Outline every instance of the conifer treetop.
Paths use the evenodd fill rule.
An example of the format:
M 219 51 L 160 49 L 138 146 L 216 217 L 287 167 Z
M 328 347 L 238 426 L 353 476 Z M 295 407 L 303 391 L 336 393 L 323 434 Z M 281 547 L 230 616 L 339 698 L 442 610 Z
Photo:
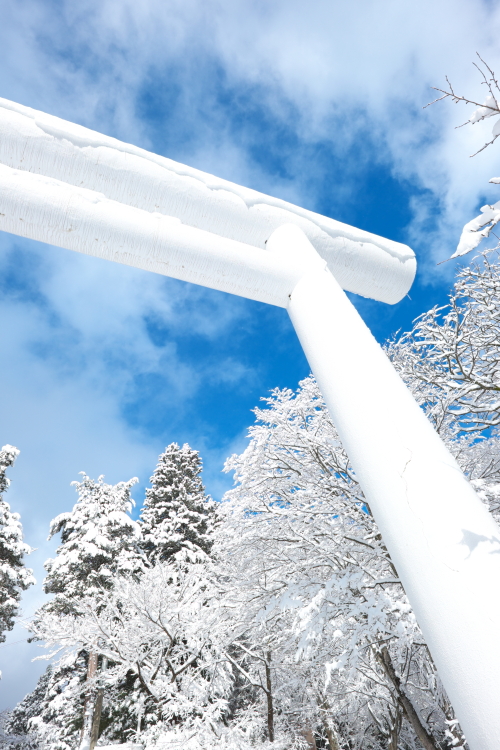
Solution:
M 82 472 L 82 481 L 73 483 L 79 495 L 78 501 L 70 512 L 61 513 L 51 522 L 49 539 L 58 533 L 62 535 L 56 558 L 47 560 L 44 567 L 49 572 L 44 582 L 45 593 L 55 593 L 57 598 L 50 603 L 50 608 L 61 606 L 65 608 L 94 589 L 111 588 L 115 574 L 126 574 L 133 575 L 141 569 L 141 556 L 139 550 L 139 526 L 129 515 L 134 503 L 130 494 L 132 486 L 138 482 L 137 477 L 114 485 L 106 484 L 102 475 L 95 481 Z
M 145 552 L 151 560 L 166 560 L 182 551 L 208 554 L 212 546 L 211 535 L 213 520 L 213 504 L 207 495 L 201 478 L 202 462 L 198 452 L 185 443 L 181 448 L 177 443 L 171 443 L 159 457 L 157 466 L 151 480 L 152 487 L 146 490 L 146 498 L 141 517 Z

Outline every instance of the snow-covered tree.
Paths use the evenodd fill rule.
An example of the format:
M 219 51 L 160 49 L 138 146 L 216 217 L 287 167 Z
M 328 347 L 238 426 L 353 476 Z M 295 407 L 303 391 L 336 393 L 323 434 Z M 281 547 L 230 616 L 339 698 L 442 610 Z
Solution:
M 141 514 L 141 525 L 145 552 L 151 561 L 164 561 L 186 549 L 192 552 L 200 550 L 205 553 L 209 553 L 212 543 L 213 519 L 213 504 L 207 496 L 201 478 L 202 464 L 199 453 L 185 443 L 181 448 L 175 443 L 171 443 L 159 457 L 157 466 L 151 480 L 152 487 L 147 489 L 145 502 Z
M 81 733 L 83 714 L 83 699 L 86 670 L 86 654 L 82 653 L 53 668 L 51 664 L 39 679 L 36 687 L 12 710 L 7 726 L 8 731 L 18 736 L 20 750 L 28 750 L 51 747 L 55 750 L 73 750 L 77 743 Z
M 147 496 L 141 523 L 135 523 L 130 517 L 130 489 L 135 480 L 114 486 L 105 485 L 101 477 L 97 483 L 85 476 L 77 485 L 79 500 L 71 513 L 60 514 L 51 524 L 51 536 L 61 532 L 61 543 L 55 559 L 47 562 L 46 591 L 56 596 L 41 610 L 32 627 L 34 636 L 54 643 L 70 637 L 70 623 L 78 622 L 86 634 L 52 671 L 55 676 L 73 659 L 81 661 L 79 678 L 66 693 L 68 710 L 79 715 L 79 723 L 70 739 L 74 748 L 79 742 L 79 734 L 92 746 L 99 731 L 111 742 L 124 741 L 136 731 L 138 720 L 142 728 L 157 725 L 168 726 L 165 706 L 177 716 L 176 722 L 185 725 L 187 720 L 171 695 L 168 701 L 157 685 L 171 683 L 162 666 L 149 681 L 146 663 L 137 655 L 134 663 L 123 643 L 134 633 L 134 645 L 145 650 L 144 657 L 158 646 L 147 626 L 147 615 L 140 623 L 131 602 L 131 592 L 151 594 L 150 578 L 157 574 L 155 596 L 170 604 L 183 595 L 185 587 L 179 579 L 188 575 L 200 586 L 199 570 L 208 560 L 206 552 L 210 549 L 213 519 L 212 503 L 206 496 L 200 476 L 201 461 L 197 453 L 186 446 L 171 445 L 161 456 Z M 108 646 L 104 633 L 109 616 L 113 626 L 113 644 L 121 643 L 121 655 Z M 180 661 L 186 657 L 187 635 L 180 635 L 175 641 Z M 167 565 L 167 560 L 171 566 L 168 580 L 158 578 L 158 565 Z M 90 613 L 97 618 L 102 633 L 89 625 Z M 181 668 L 185 684 L 194 671 Z M 102 669 L 103 658 L 107 661 L 107 670 Z M 83 714 L 84 726 L 80 729 Z
M 88 597 L 96 597 L 111 590 L 117 576 L 124 575 L 138 579 L 144 567 L 140 543 L 140 527 L 129 515 L 133 505 L 130 492 L 137 479 L 112 485 L 106 484 L 102 476 L 96 481 L 83 474 L 81 481 L 73 483 L 78 493 L 78 500 L 71 511 L 61 514 L 51 522 L 49 539 L 60 532 L 61 540 L 56 557 L 44 563 L 48 574 L 43 584 L 46 592 L 54 597 L 40 608 L 35 616 L 34 629 L 51 617 L 69 613 L 78 613 L 82 601 Z M 96 700 L 94 681 L 87 679 L 98 661 L 98 643 L 91 648 L 73 653 L 55 667 L 49 666 L 46 682 L 41 682 L 35 692 L 24 699 L 31 705 L 44 685 L 45 692 L 42 698 L 37 697 L 39 708 L 36 716 L 31 717 L 29 723 L 30 732 L 34 733 L 42 747 L 50 747 L 54 750 L 74 750 L 90 732 L 93 718 Z
M 76 654 L 96 648 L 108 659 L 109 668 L 99 677 L 105 686 L 114 688 L 132 675 L 134 686 L 131 708 L 136 716 L 137 731 L 143 742 L 178 745 L 180 737 L 215 731 L 217 727 L 223 728 L 222 720 L 227 707 L 226 697 L 231 683 L 231 670 L 218 642 L 219 624 L 219 592 L 216 582 L 207 569 L 210 562 L 199 555 L 197 561 L 175 558 L 149 568 L 138 582 L 131 577 L 118 577 L 113 590 L 80 601 L 77 613 L 52 613 L 33 627 L 33 632 L 49 646 L 63 652 L 63 662 L 71 652 Z M 192 555 L 186 550 L 185 557 Z
M 57 550 L 57 558 L 46 560 L 45 567 L 48 573 L 44 583 L 45 593 L 54 594 L 53 599 L 43 607 L 44 611 L 71 611 L 82 597 L 112 588 L 116 575 L 139 575 L 143 567 L 139 546 L 140 534 L 139 525 L 129 515 L 133 505 L 130 493 L 132 486 L 138 482 L 136 478 L 113 485 L 105 484 L 102 476 L 96 481 L 84 474 L 82 480 L 74 483 L 79 497 L 71 512 L 62 513 L 51 522 L 49 539 L 59 533 L 61 537 L 61 544 Z
M 24 566 L 24 557 L 32 551 L 31 547 L 24 542 L 21 522 L 19 514 L 11 512 L 9 504 L 4 500 L 3 495 L 9 485 L 10 481 L 6 476 L 6 470 L 13 465 L 20 451 L 9 445 L 4 445 L 0 452 L 0 642 L 5 641 L 5 632 L 12 629 L 15 623 L 15 618 L 19 611 L 19 604 L 22 592 L 35 582 L 32 571 Z
M 50 680 L 52 671 L 49 667 L 40 677 L 34 690 L 25 696 L 10 713 L 6 727 L 7 731 L 11 734 L 20 737 L 20 746 L 30 747 L 32 745 L 36 747 L 38 743 L 33 731 L 31 720 L 41 715 L 43 708 L 43 704 Z
M 454 717 L 401 584 L 312 376 L 301 383 L 297 393 L 277 389 L 267 401 L 267 409 L 256 410 L 258 424 L 250 430 L 251 442 L 245 453 L 228 460 L 227 469 L 235 471 L 237 486 L 228 493 L 220 510 L 223 520 L 219 528 L 216 554 L 225 562 L 224 577 L 228 607 L 235 613 L 235 660 L 245 657 L 239 668 L 247 672 L 249 685 L 265 681 L 265 656 L 270 669 L 276 733 L 306 734 L 311 729 L 335 750 L 335 743 L 384 750 L 389 747 L 434 749 L 444 746 Z M 262 695 L 259 710 L 264 717 L 270 705 Z
M 486 95 L 483 102 L 478 101 L 482 96 L 476 98 L 464 96 L 457 92 L 446 76 L 447 89 L 432 87 L 442 95 L 429 104 L 446 99 L 451 99 L 454 104 L 461 103 L 471 105 L 475 108 L 471 115 L 463 125 L 474 125 L 490 118 L 498 118 L 500 114 L 500 87 L 494 72 L 478 53 L 479 62 L 474 64 L 479 72 L 482 79 L 481 84 L 486 90 Z M 481 208 L 481 214 L 470 221 L 464 226 L 458 246 L 451 258 L 459 257 L 467 254 L 476 248 L 486 238 L 492 234 L 496 237 L 495 228 L 500 221 L 500 201 L 490 205 L 486 205 Z M 495 119 L 491 132 L 492 138 L 483 145 L 473 156 L 492 145 L 500 135 L 500 119 Z M 489 182 L 495 184 L 500 184 L 500 177 L 492 177 Z
M 456 452 L 461 447 L 456 438 L 461 433 L 470 433 L 474 439 L 485 430 L 500 426 L 500 263 L 498 259 L 490 260 L 484 255 L 480 261 L 460 270 L 448 305 L 433 309 L 417 318 L 411 331 L 400 336 L 388 345 L 388 355 L 437 429 L 447 441 L 452 451 Z
M 237 487 L 226 495 L 215 553 L 224 561 L 228 603 L 239 618 L 233 652 L 247 673 L 247 684 L 264 684 L 264 657 L 271 654 L 274 709 L 278 724 L 293 717 L 327 735 L 328 726 L 341 739 L 328 739 L 331 748 L 346 741 L 362 747 L 460 747 L 464 741 L 388 554 L 312 377 L 302 382 L 297 393 L 276 390 L 267 402 L 267 409 L 256 410 L 258 424 L 250 430 L 251 443 L 243 455 L 228 460 L 227 468 L 235 471 Z M 388 344 L 387 353 L 494 516 L 500 517 L 499 400 L 499 263 L 486 260 L 460 272 L 448 306 L 430 311 L 416 321 L 413 330 Z M 262 690 L 259 710 L 263 716 L 268 708 Z

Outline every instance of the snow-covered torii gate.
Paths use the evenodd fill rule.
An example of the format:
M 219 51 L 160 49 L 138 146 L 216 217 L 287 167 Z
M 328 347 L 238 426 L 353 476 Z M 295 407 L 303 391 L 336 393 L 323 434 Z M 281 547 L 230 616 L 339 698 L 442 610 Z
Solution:
M 412 249 L 212 176 L 52 116 L 0 99 L 0 230 L 279 306 L 288 312 L 405 589 L 472 750 L 500 750 L 500 531 L 365 325 L 342 289 L 394 305 L 411 288 L 416 266 Z

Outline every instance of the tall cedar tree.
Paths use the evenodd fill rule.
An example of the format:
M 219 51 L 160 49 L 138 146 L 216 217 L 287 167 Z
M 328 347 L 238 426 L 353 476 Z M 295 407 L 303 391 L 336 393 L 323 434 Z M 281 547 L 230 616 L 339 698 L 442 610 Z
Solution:
M 195 553 L 201 551 L 209 555 L 212 546 L 213 516 L 213 504 L 207 496 L 201 479 L 202 463 L 199 453 L 185 443 L 181 448 L 175 443 L 171 443 L 159 457 L 157 467 L 151 479 L 152 488 L 147 489 L 145 502 L 141 515 L 143 543 L 144 549 L 150 562 L 165 561 L 184 551 Z
M 113 485 L 105 484 L 102 476 L 96 481 L 83 474 L 82 482 L 73 482 L 80 497 L 71 512 L 62 513 L 51 522 L 49 538 L 61 533 L 61 544 L 57 551 L 57 558 L 46 560 L 45 567 L 48 573 L 44 583 L 45 593 L 55 594 L 54 598 L 42 608 L 48 611 L 70 612 L 77 608 L 79 600 L 95 591 L 111 588 L 116 575 L 139 575 L 142 569 L 142 558 L 139 547 L 139 525 L 129 517 L 133 504 L 130 494 L 131 487 L 139 480 L 135 479 Z
M 56 595 L 38 610 L 37 617 L 41 622 L 46 614 L 55 613 L 65 614 L 78 613 L 80 600 L 111 589 L 117 575 L 139 577 L 144 567 L 139 543 L 140 527 L 129 515 L 133 505 L 130 492 L 137 479 L 112 485 L 106 484 L 101 477 L 96 481 L 83 474 L 81 482 L 73 482 L 78 494 L 78 500 L 71 511 L 59 515 L 51 522 L 49 538 L 61 533 L 61 542 L 55 558 L 47 560 L 45 564 L 48 574 L 44 582 L 45 592 Z M 39 746 L 50 746 L 54 750 L 73 750 L 79 745 L 83 714 L 84 687 L 87 674 L 87 652 L 80 652 L 74 661 L 54 668 L 48 667 L 46 676 L 13 712 L 13 718 L 23 714 L 24 707 L 36 703 L 36 715 L 32 714 L 26 724 L 26 731 L 33 733 Z
M 13 465 L 19 453 L 18 449 L 6 444 L 0 451 L 0 643 L 6 640 L 5 632 L 12 629 L 19 610 L 19 604 L 22 592 L 35 582 L 32 571 L 24 566 L 23 561 L 25 555 L 29 554 L 32 550 L 30 546 L 23 542 L 22 527 L 19 514 L 11 512 L 9 504 L 3 499 L 3 494 L 10 484 L 10 480 L 6 476 L 6 469 Z

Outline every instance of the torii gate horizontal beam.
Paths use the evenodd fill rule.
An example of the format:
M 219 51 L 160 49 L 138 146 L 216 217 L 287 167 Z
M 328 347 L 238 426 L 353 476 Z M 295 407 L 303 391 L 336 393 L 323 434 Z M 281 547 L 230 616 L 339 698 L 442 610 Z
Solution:
M 301 228 L 344 289 L 374 299 L 393 304 L 402 299 L 413 283 L 416 268 L 415 255 L 409 247 L 349 226 L 286 202 L 243 187 L 52 116 L 0 98 L 0 164 L 46 178 L 50 177 L 76 187 L 81 187 L 99 194 L 89 199 L 97 202 L 107 199 L 157 215 L 177 218 L 185 225 L 265 250 L 265 244 L 273 230 L 286 223 L 293 223 Z M 59 244 L 54 236 L 53 244 Z
M 0 100 L 0 228 L 6 231 L 286 307 L 410 601 L 472 750 L 500 750 L 500 531 L 341 288 L 393 303 L 406 292 L 414 275 L 415 261 L 410 249 L 199 172 L 33 110 Z

